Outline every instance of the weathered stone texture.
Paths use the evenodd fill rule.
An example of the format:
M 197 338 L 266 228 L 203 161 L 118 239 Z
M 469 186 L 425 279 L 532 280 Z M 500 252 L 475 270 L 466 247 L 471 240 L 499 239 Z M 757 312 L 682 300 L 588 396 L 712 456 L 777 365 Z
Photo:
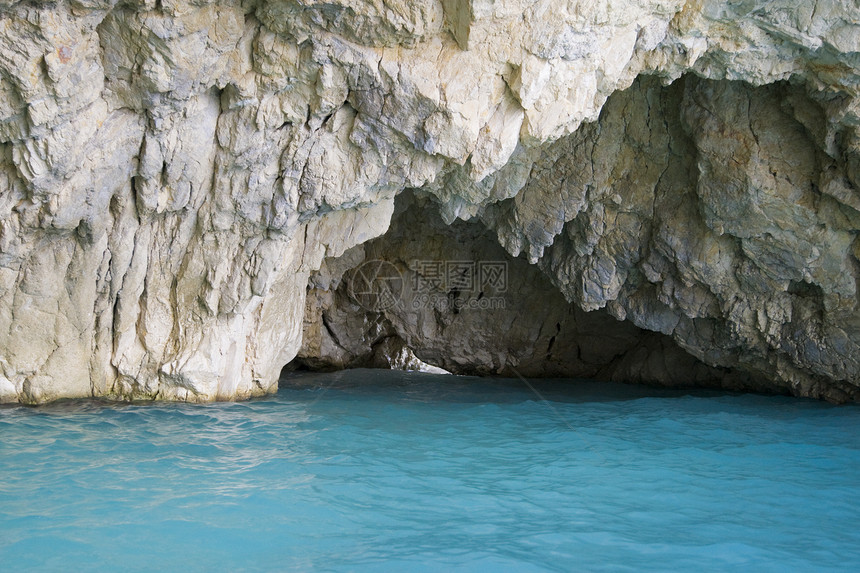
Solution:
M 737 389 L 779 390 L 777 383 L 741 372 L 708 367 L 675 344 L 665 334 L 642 330 L 609 314 L 605 309 L 587 312 L 568 302 L 539 268 L 504 251 L 491 232 L 478 222 L 457 221 L 445 226 L 429 199 L 416 199 L 409 191 L 400 196 L 391 226 L 385 235 L 354 248 L 341 257 L 326 260 L 320 270 L 312 275 L 307 299 L 303 343 L 294 365 L 317 369 L 376 366 L 426 370 L 418 360 L 461 374 L 543 377 L 577 377 L 678 386 L 704 386 Z M 482 277 L 481 265 L 489 265 L 500 274 Z M 389 301 L 381 297 L 387 285 L 395 296 Z M 376 284 L 367 289 L 366 279 L 376 279 Z M 416 358 L 404 361 L 403 354 Z
M 600 0 L 587 2 L 544 0 L 331 0 L 60 0 L 49 2 L 2 0 L 0 4 L 0 401 L 40 402 L 71 396 L 205 400 L 245 397 L 275 390 L 279 371 L 300 349 L 307 280 L 323 263 L 387 231 L 396 196 L 407 187 L 437 203 L 446 222 L 477 217 L 510 253 L 521 254 L 546 274 L 577 313 L 599 309 L 668 336 L 709 367 L 733 368 L 800 394 L 839 400 L 856 397 L 860 383 L 856 281 L 860 164 L 860 11 L 854 2 Z M 474 369 L 497 370 L 497 361 L 489 359 Z

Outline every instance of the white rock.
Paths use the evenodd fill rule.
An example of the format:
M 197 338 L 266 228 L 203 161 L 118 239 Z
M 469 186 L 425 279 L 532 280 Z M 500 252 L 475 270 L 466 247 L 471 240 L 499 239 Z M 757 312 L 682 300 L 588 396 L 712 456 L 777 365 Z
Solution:
M 858 7 L 848 2 L 608 0 L 560 3 L 553 0 L 386 1 L 184 0 L 135 2 L 61 0 L 51 3 L 3 2 L 0 16 L 0 399 L 38 402 L 83 394 L 209 401 L 273 391 L 279 368 L 300 350 L 307 278 L 323 261 L 386 231 L 396 195 L 409 187 L 437 197 L 446 220 L 478 216 L 495 229 L 504 247 L 539 263 L 569 299 L 587 308 L 602 307 L 673 336 L 689 351 L 719 365 L 766 371 L 799 392 L 833 397 L 860 384 L 857 362 L 853 359 L 858 166 Z M 607 100 L 645 73 L 669 82 L 685 75 L 719 80 L 720 89 L 689 91 L 682 118 L 698 160 L 678 170 L 665 154 L 693 152 L 659 130 L 660 101 L 676 96 L 647 88 L 650 100 L 631 96 L 629 118 L 605 120 Z M 652 228 L 649 221 L 661 221 L 654 198 L 682 197 L 670 207 L 688 215 L 700 207 L 704 220 L 685 219 L 698 239 L 686 247 L 677 240 L 678 221 Z M 791 80 L 783 114 L 770 92 L 723 84 L 730 80 L 761 86 Z M 817 331 L 795 327 L 795 316 L 823 313 Z M 744 103 L 771 120 L 743 128 Z M 582 162 L 575 166 L 547 160 L 562 149 Z M 717 152 L 740 141 L 735 163 Z M 547 196 L 550 179 L 566 181 Z

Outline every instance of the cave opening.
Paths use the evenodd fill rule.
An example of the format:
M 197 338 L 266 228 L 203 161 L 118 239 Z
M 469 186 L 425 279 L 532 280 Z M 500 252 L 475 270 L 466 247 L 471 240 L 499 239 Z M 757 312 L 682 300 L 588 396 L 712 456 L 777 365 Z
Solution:
M 521 257 L 511 256 L 499 243 L 495 234 L 478 219 L 445 223 L 434 200 L 417 190 L 399 194 L 389 230 L 381 236 L 351 249 L 339 257 L 327 259 L 309 281 L 303 329 L 303 343 L 297 357 L 284 368 L 282 380 L 295 371 L 330 371 L 359 368 L 381 368 L 511 378 L 576 378 L 678 387 L 746 388 L 750 381 L 744 372 L 708 366 L 678 346 L 669 336 L 640 328 L 627 321 L 618 320 L 605 309 L 586 312 L 567 300 L 541 269 Z

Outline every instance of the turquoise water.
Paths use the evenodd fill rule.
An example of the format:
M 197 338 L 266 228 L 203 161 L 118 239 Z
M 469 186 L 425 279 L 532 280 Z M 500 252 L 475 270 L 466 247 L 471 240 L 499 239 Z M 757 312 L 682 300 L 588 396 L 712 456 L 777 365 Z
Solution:
M 860 562 L 860 408 L 778 397 L 671 392 L 623 386 L 538 382 L 534 393 L 526 384 L 378 371 L 352 372 L 296 377 L 274 397 L 245 403 L 112 405 L 95 402 L 69 402 L 40 408 L 0 407 L 0 570 L 203 571 L 311 570 L 326 571 L 632 571 L 655 570 L 856 571 Z

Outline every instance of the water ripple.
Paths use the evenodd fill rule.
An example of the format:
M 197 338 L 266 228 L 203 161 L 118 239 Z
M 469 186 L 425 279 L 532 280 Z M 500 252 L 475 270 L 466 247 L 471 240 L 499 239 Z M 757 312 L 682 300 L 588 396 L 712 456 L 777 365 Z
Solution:
M 42 408 L 0 407 L 0 560 L 3 570 L 150 570 L 499 571 L 645 571 L 726 569 L 852 571 L 860 557 L 860 409 L 782 398 L 704 393 L 688 394 L 635 387 L 564 381 L 534 382 L 538 396 L 521 383 L 368 371 L 296 377 L 274 397 L 237 404 L 186 405 L 67 402 Z

